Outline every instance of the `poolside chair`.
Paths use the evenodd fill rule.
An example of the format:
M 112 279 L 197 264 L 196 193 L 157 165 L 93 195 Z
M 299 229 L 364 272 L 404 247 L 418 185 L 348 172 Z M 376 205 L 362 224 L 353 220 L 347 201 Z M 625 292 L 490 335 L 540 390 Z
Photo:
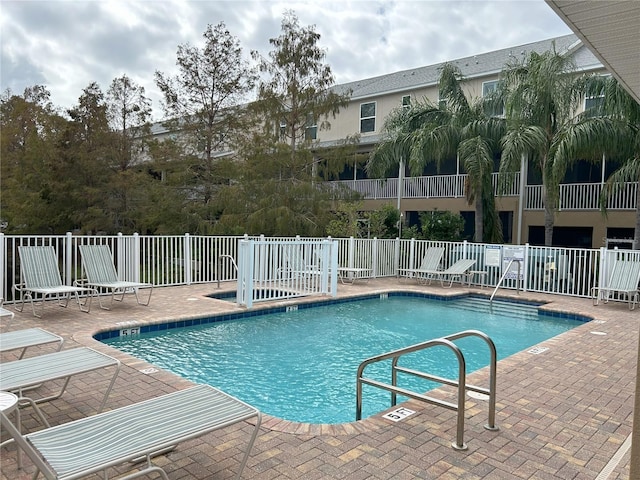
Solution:
M 21 349 L 19 359 L 23 358 L 27 348 L 52 343 L 58 343 L 57 351 L 61 350 L 64 340 L 63 338 L 57 335 L 40 328 L 32 328 L 28 329 L 13 331 L 0 334 L 0 353 Z
M 119 360 L 87 347 L 80 347 L 13 361 L 0 363 L 0 391 L 7 391 L 17 393 L 21 405 L 28 404 L 32 406 L 40 419 L 45 425 L 50 426 L 37 404 L 54 400 L 61 397 L 64 393 L 72 376 L 90 372 L 105 368 L 114 367 L 114 373 L 97 412 L 102 412 L 120 369 L 120 364 Z M 36 399 L 25 396 L 25 392 L 40 384 L 56 380 L 63 380 L 63 384 L 59 392 L 49 396 Z
M 111 251 L 107 245 L 80 245 L 79 248 L 82 258 L 82 264 L 84 272 L 86 278 L 77 282 L 77 284 L 86 285 L 95 289 L 103 289 L 111 292 L 111 300 L 108 306 L 103 305 L 102 300 L 100 295 L 98 296 L 100 307 L 106 310 L 110 310 L 114 300 L 119 301 L 123 301 L 125 293 L 134 293 L 138 304 L 148 306 L 150 301 L 153 288 L 153 284 L 149 283 L 134 282 L 119 280 L 112 258 Z M 142 288 L 149 288 L 149 295 L 143 303 L 138 296 L 138 290 Z
M 398 274 L 401 276 L 415 277 L 419 283 L 426 283 L 430 284 L 432 278 L 434 278 L 439 272 L 439 266 L 444 253 L 444 247 L 429 247 L 426 251 L 419 268 L 398 269 Z
M 287 248 L 288 246 L 283 247 L 283 256 L 285 260 L 285 269 L 290 273 L 301 273 L 305 274 L 310 273 L 320 273 L 321 271 L 319 266 L 320 260 L 316 255 L 312 255 L 313 259 L 308 262 L 304 254 L 303 249 L 297 246 L 293 248 Z
M 30 300 L 34 316 L 41 318 L 45 302 L 50 297 L 58 299 L 58 305 L 66 308 L 72 294 L 74 295 L 81 311 L 88 313 L 90 311 L 93 288 L 88 288 L 63 284 L 58 267 L 58 261 L 54 248 L 50 246 L 18 246 L 20 261 L 22 283 L 14 285 L 14 289 L 20 296 L 21 301 L 20 308 L 16 307 L 22 313 L 26 299 Z M 36 310 L 35 305 L 38 296 L 40 296 L 41 309 L 39 314 Z M 88 294 L 84 304 L 80 302 L 79 293 Z
M 438 276 L 441 282 L 441 285 L 446 288 L 451 288 L 453 283 L 456 279 L 461 280 L 463 284 L 465 279 L 468 275 L 470 269 L 475 265 L 476 261 L 475 259 L 460 259 L 445 270 L 438 272 Z M 449 285 L 445 287 L 445 280 L 449 279 Z
M 305 258 L 302 247 L 296 246 L 292 247 L 285 245 L 282 250 L 282 256 L 284 260 L 284 268 L 278 269 L 278 274 L 281 280 L 285 282 L 288 287 L 305 289 L 318 285 L 323 272 L 318 264 L 308 263 Z
M 246 464 L 261 425 L 261 413 L 255 408 L 208 385 L 199 385 L 100 414 L 24 435 L 13 424 L 4 413 L 0 413 L 2 425 L 45 477 L 49 479 L 74 479 L 100 472 L 107 478 L 106 471 L 110 468 L 145 458 L 146 464 L 142 469 L 120 478 L 129 479 L 155 473 L 168 480 L 168 476 L 162 468 L 152 463 L 151 458 L 183 442 L 231 425 L 253 419 L 254 428 L 236 475 L 239 480 Z
M 9 316 L 11 320 L 12 319 L 14 318 L 14 313 L 11 311 L 4 308 L 3 307 L 3 300 L 4 299 L 0 298 L 0 317 L 5 316 Z
M 607 284 L 603 286 L 593 287 L 592 290 L 593 304 L 598 305 L 600 299 L 606 303 L 615 295 L 626 297 L 629 305 L 629 310 L 634 310 L 638 300 L 638 286 L 640 282 L 640 262 L 636 261 L 616 261 L 613 266 Z

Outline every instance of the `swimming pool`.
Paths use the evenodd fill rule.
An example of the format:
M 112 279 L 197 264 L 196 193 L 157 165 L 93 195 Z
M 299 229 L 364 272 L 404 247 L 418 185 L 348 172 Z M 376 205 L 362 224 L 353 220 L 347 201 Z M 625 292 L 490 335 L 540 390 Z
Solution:
M 353 421 L 355 417 L 355 381 L 358 365 L 366 358 L 399 348 L 469 329 L 482 330 L 495 342 L 500 359 L 578 326 L 585 320 L 574 316 L 551 316 L 539 313 L 535 305 L 496 303 L 491 309 L 486 299 L 466 296 L 453 300 L 439 300 L 418 294 L 389 294 L 366 299 L 319 306 L 256 316 L 255 312 L 245 312 L 253 316 L 236 315 L 226 320 L 184 328 L 174 328 L 131 336 L 99 339 L 112 346 L 198 383 L 209 383 L 255 406 L 267 414 L 293 421 L 312 423 L 337 423 Z M 449 378 L 457 378 L 457 362 L 448 349 L 435 348 L 412 356 L 404 365 Z M 478 338 L 466 338 L 456 341 L 465 355 L 468 373 L 488 365 L 489 356 L 486 344 Z M 363 397 L 363 418 L 389 407 L 389 393 L 365 386 Z M 399 384 L 415 391 L 426 391 L 439 385 L 411 377 Z M 367 375 L 388 382 L 388 366 L 374 365 L 377 369 L 367 370 Z

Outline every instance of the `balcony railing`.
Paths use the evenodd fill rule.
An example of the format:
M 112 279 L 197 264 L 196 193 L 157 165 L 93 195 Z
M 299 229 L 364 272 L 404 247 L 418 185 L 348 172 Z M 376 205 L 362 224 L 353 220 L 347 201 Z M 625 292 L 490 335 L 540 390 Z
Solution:
M 402 179 L 402 184 L 395 178 L 364 180 L 353 180 L 326 182 L 334 189 L 347 188 L 362 194 L 365 200 L 395 200 L 399 197 L 405 199 L 456 198 L 465 198 L 466 174 L 444 175 L 408 177 Z M 601 183 L 576 183 L 574 184 L 560 184 L 558 210 L 600 210 Z M 607 199 L 607 210 L 635 210 L 638 186 L 638 182 L 627 182 Z M 501 181 L 500 175 L 494 172 L 492 182 L 495 196 L 516 197 L 520 194 L 519 173 L 514 174 L 507 182 Z M 542 210 L 544 206 L 542 185 L 526 185 L 524 208 L 528 210 Z

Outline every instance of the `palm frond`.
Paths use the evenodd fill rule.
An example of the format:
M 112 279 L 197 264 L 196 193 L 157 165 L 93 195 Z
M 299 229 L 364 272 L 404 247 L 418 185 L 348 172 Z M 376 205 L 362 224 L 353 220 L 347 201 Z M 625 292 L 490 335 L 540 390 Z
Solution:
M 607 182 L 604 185 L 600 197 L 600 209 L 606 217 L 608 200 L 611 196 L 622 190 L 627 182 L 639 182 L 636 186 L 636 189 L 640 189 L 640 157 L 637 155 L 626 162 L 608 178 Z M 640 191 L 636 191 L 636 198 L 640 197 Z M 640 203 L 637 207 L 637 210 L 640 210 Z
M 439 98 L 445 102 L 448 110 L 463 118 L 470 116 L 471 110 L 469 102 L 461 87 L 462 74 L 459 68 L 454 65 L 446 62 L 441 69 L 439 84 Z
M 412 137 L 409 159 L 410 170 L 418 175 L 421 172 L 428 161 L 434 160 L 438 166 L 445 160 L 455 154 L 459 139 L 459 132 L 452 124 L 436 125 L 430 124 L 415 132 Z
M 522 155 L 527 155 L 530 159 L 538 155 L 545 149 L 546 141 L 546 132 L 540 126 L 522 124 L 517 128 L 508 130 L 502 139 L 501 144 L 503 149 L 502 160 L 500 167 L 501 172 L 516 171 L 520 168 L 520 163 Z
M 477 136 L 461 142 L 458 151 L 459 157 L 471 181 L 470 185 L 476 193 L 480 192 L 485 188 L 491 186 L 491 178 L 493 170 L 493 158 L 490 146 L 486 139 L 481 136 Z
M 557 164 L 568 165 L 578 159 L 593 161 L 601 161 L 603 153 L 610 158 L 622 158 L 631 156 L 632 133 L 626 122 L 604 117 L 586 118 L 575 124 L 569 126 L 557 135 L 552 144 L 550 152 Z
M 619 188 L 626 182 L 635 182 L 640 181 L 640 157 L 636 156 L 626 162 L 610 176 L 605 185 L 610 185 L 612 189 L 615 186 Z
M 381 178 L 392 172 L 397 170 L 401 162 L 407 160 L 410 154 L 411 136 L 410 134 L 403 133 L 380 143 L 372 152 L 365 166 L 365 170 L 370 177 L 376 177 Z
M 499 150 L 500 142 L 506 131 L 506 123 L 504 119 L 493 117 L 489 118 L 484 118 L 471 121 L 462 128 L 462 137 L 469 138 L 476 136 L 482 136 L 490 144 L 493 151 Z

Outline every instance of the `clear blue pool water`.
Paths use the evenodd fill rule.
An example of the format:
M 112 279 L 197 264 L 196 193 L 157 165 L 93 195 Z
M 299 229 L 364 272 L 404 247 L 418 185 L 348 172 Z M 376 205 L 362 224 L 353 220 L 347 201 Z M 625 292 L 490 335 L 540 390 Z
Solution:
M 370 299 L 224 321 L 197 326 L 102 340 L 112 346 L 196 382 L 211 384 L 253 405 L 268 414 L 293 421 L 312 423 L 337 423 L 353 421 L 355 417 L 355 387 L 358 364 L 369 357 L 468 329 L 482 330 L 496 343 L 499 360 L 582 324 L 580 320 L 539 315 L 536 306 L 515 304 L 500 309 L 501 302 L 495 302 L 491 310 L 486 299 L 466 298 L 445 301 L 407 296 L 390 296 L 384 299 Z M 457 360 L 447 348 L 439 347 L 407 357 L 401 364 L 444 377 L 457 379 Z M 488 346 L 479 338 L 465 338 L 455 342 L 464 352 L 468 374 L 487 365 L 489 361 Z M 364 385 L 363 418 L 390 407 L 389 393 Z M 417 391 L 426 391 L 441 385 L 405 376 L 398 385 Z M 389 382 L 389 364 L 369 366 L 365 375 Z

